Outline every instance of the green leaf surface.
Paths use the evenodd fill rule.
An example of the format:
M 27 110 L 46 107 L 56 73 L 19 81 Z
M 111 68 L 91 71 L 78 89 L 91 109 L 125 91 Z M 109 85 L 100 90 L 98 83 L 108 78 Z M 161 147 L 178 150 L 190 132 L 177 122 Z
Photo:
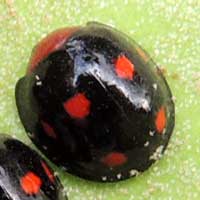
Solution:
M 138 177 L 117 183 L 107 184 L 103 184 L 86 181 L 72 176 L 53 166 L 57 170 L 69 196 L 69 200 L 180 200 L 200 200 L 200 194 L 200 81 L 200 0 L 166 0 L 162 1 L 158 0 L 5 0 L 0 0 L 0 133 L 8 133 L 33 146 L 31 142 L 28 138 L 20 122 L 16 108 L 14 95 L 15 85 L 18 79 L 24 75 L 32 49 L 39 40 L 51 31 L 61 27 L 76 25 L 82 25 L 89 21 L 97 21 L 111 25 L 126 33 L 140 44 L 149 53 L 159 66 L 163 68 L 167 80 L 170 86 L 174 96 L 176 108 L 176 124 L 174 132 L 167 151 L 163 158 L 147 171 Z

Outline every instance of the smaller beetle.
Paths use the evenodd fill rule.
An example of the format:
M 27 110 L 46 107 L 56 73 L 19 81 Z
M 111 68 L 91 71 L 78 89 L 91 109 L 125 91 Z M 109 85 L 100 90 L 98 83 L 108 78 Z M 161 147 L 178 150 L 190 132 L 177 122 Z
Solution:
M 65 200 L 62 190 L 62 186 L 59 181 L 58 178 L 53 175 L 53 172 L 47 164 L 36 152 L 32 150 L 21 142 L 10 137 L 6 135 L 2 134 L 0 137 L 0 200 Z

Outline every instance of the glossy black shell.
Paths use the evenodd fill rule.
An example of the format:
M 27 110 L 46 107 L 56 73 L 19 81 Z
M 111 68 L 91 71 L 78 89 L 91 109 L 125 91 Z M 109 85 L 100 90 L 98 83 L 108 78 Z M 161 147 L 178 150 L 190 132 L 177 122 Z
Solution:
M 49 159 L 58 165 L 63 166 L 68 172 L 87 179 L 99 181 L 115 181 L 125 179 L 144 171 L 161 156 L 167 145 L 174 126 L 174 105 L 169 87 L 161 72 L 143 49 L 127 36 L 120 32 L 108 26 L 96 23 L 89 23 L 84 27 L 82 27 L 68 38 L 62 46 L 57 50 L 51 53 L 37 65 L 32 73 L 22 78 L 18 83 L 16 89 L 16 100 L 21 120 L 27 132 L 32 140 L 45 154 Z M 76 118 L 67 113 L 64 104 L 78 94 L 83 94 L 89 102 L 85 102 L 90 109 L 84 118 Z M 123 57 L 134 65 L 135 72 L 133 79 L 119 77 L 116 73 L 116 60 Z M 44 132 L 50 132 L 56 135 L 51 136 Z M 46 128 L 41 124 L 45 121 Z M 164 118 L 161 111 L 161 110 L 164 109 Z M 83 109 L 79 104 L 78 109 Z M 161 126 L 161 131 L 156 130 Z
M 63 196 L 62 189 L 63 189 L 61 184 L 57 177 L 53 176 L 51 168 L 47 164 L 36 152 L 32 150 L 21 142 L 6 135 L 2 134 L 0 136 L 0 200 L 66 200 L 67 198 Z M 31 193 L 36 192 L 38 193 Z

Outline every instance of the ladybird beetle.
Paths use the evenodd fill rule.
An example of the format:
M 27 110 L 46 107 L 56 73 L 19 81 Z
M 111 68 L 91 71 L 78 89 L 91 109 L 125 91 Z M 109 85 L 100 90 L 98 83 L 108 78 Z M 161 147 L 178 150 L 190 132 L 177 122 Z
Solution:
M 63 196 L 62 187 L 57 177 L 53 173 L 52 169 L 48 165 L 37 153 L 21 142 L 6 135 L 2 134 L 0 137 L 0 199 L 3 200 L 64 200 L 67 198 Z
M 50 160 L 70 173 L 89 180 L 111 182 L 126 179 L 146 170 L 163 154 L 173 130 L 174 124 L 174 105 L 171 92 L 167 83 L 160 70 L 149 56 L 139 45 L 124 34 L 104 24 L 90 22 L 85 26 L 66 28 L 55 31 L 42 40 L 34 49 L 26 75 L 18 81 L 16 88 L 16 100 L 19 113 L 22 122 L 31 139 Z

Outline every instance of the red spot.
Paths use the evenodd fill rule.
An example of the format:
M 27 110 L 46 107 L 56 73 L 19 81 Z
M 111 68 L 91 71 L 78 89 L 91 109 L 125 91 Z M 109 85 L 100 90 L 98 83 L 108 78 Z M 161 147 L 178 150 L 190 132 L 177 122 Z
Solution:
M 39 193 L 40 188 L 42 184 L 41 178 L 37 176 L 37 175 L 32 172 L 28 172 L 25 176 L 21 178 L 20 183 L 22 188 L 26 194 L 31 195 L 35 195 Z
M 27 72 L 28 74 L 34 71 L 35 68 L 40 61 L 46 57 L 52 52 L 60 48 L 62 45 L 66 40 L 68 38 L 75 32 L 80 28 L 78 27 L 72 27 L 68 28 L 65 28 L 59 29 L 51 33 L 40 41 L 33 51 L 29 64 L 29 66 Z
M 161 107 L 159 111 L 157 112 L 155 122 L 156 128 L 159 133 L 162 133 L 166 125 L 166 115 L 164 107 Z
M 124 78 L 127 79 L 132 80 L 135 73 L 134 64 L 132 63 L 131 62 L 125 55 L 120 55 L 117 60 L 115 64 L 115 69 L 117 74 L 120 78 Z
M 41 162 L 41 164 L 44 170 L 51 182 L 54 182 L 54 178 L 55 178 L 52 172 L 46 164 L 45 162 Z
M 42 126 L 45 132 L 48 136 L 53 138 L 56 139 L 57 137 L 57 136 L 54 130 L 47 122 L 41 121 Z
M 66 111 L 71 117 L 76 118 L 81 118 L 79 119 L 86 117 L 90 112 L 90 107 L 91 103 L 90 102 L 85 96 L 83 93 L 79 93 L 72 97 L 64 103 L 64 107 Z
M 110 153 L 104 157 L 103 157 L 101 161 L 105 164 L 110 167 L 114 167 L 122 165 L 125 163 L 126 163 L 127 159 L 127 157 L 122 153 L 117 152 L 113 152 L 111 153 Z

